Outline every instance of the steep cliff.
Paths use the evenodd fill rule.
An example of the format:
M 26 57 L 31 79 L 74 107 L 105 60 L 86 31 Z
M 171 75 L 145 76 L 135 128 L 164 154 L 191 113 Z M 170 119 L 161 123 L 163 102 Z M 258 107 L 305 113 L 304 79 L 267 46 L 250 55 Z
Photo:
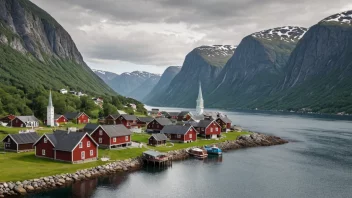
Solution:
M 0 0 L 0 83 L 11 85 L 24 89 L 50 88 L 54 89 L 67 88 L 84 91 L 89 93 L 110 94 L 115 94 L 102 80 L 95 75 L 85 63 L 73 40 L 63 27 L 59 24 L 47 13 L 28 0 Z
M 153 105 L 171 106 L 194 107 L 197 94 L 198 86 L 200 81 L 202 83 L 203 91 L 207 92 L 209 87 L 220 73 L 223 67 L 229 59 L 233 54 L 236 48 L 235 46 L 225 45 L 214 45 L 212 46 L 203 46 L 196 48 L 189 53 L 186 57 L 180 72 L 175 76 L 164 93 L 156 94 L 152 98 L 148 100 L 148 104 Z
M 146 104 L 153 103 L 154 98 L 155 96 L 159 96 L 166 92 L 167 89 L 169 85 L 175 76 L 180 72 L 181 68 L 180 66 L 170 66 L 165 70 L 157 84 L 154 87 L 146 96 L 142 101 L 146 103 Z
M 288 26 L 261 31 L 250 35 L 244 38 L 238 46 L 235 53 L 227 63 L 213 84 L 212 91 L 205 94 L 205 99 L 210 107 L 233 108 L 246 108 L 261 101 L 272 93 L 280 81 L 285 75 L 285 67 L 290 55 L 297 43 L 307 30 L 306 28 Z
M 333 113 L 341 111 L 346 111 L 352 114 L 352 94 L 351 96 L 352 85 L 352 11 L 345 12 L 333 15 L 324 19 L 309 29 L 290 56 L 287 66 L 287 73 L 279 88 L 280 93 L 275 97 L 265 103 L 264 108 L 272 108 L 276 106 L 280 109 L 291 109 L 298 110 L 304 108 L 322 112 Z

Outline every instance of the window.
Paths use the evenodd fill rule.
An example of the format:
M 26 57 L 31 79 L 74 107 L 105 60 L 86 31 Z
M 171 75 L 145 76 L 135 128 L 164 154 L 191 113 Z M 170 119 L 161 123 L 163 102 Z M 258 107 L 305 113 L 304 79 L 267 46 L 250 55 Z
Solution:
M 83 145 L 81 141 L 79 144 L 79 148 L 83 148 Z
M 218 128 L 216 126 L 215 131 L 218 131 Z
M 129 136 L 125 136 L 125 141 L 129 141 Z
M 47 138 L 44 138 L 44 143 L 47 143 Z
M 94 152 L 93 154 L 93 150 L 90 150 L 90 156 L 93 156 Z
M 211 132 L 213 132 L 213 128 L 211 126 L 210 131 Z
M 181 138 L 181 135 L 179 134 L 178 133 L 177 138 Z
M 8 137 L 8 143 L 12 142 L 11 141 L 10 137 L 9 139 Z
M 85 151 L 82 151 L 81 154 L 81 159 L 85 159 Z
M 99 135 L 102 136 L 103 135 L 103 131 L 101 130 L 99 130 Z
M 116 142 L 116 138 L 113 138 L 113 142 Z
M 87 147 L 90 147 L 90 141 L 87 142 Z
M 45 156 L 45 149 L 42 149 L 42 155 Z
M 189 138 L 192 138 L 192 134 L 189 134 Z
M 102 138 L 99 138 L 99 143 L 102 143 Z
M 130 123 L 128 122 L 125 124 L 128 126 L 130 126 Z

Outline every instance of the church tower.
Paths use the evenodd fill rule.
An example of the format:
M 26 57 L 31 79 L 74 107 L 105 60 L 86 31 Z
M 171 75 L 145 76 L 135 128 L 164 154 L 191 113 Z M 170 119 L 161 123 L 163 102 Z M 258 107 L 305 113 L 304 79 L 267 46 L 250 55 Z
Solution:
M 199 83 L 199 90 L 198 97 L 196 101 L 197 105 L 196 107 L 196 111 L 197 115 L 202 115 L 204 110 L 204 101 L 202 95 L 201 83 Z
M 49 95 L 49 100 L 47 108 L 47 126 L 55 127 L 53 126 L 55 126 L 54 119 L 54 107 L 52 103 L 52 98 L 51 89 Z

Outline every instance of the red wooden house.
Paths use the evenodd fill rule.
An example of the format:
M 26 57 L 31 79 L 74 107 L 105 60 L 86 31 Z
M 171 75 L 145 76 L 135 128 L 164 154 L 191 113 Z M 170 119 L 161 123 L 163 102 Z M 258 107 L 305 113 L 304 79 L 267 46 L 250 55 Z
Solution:
M 105 124 L 110 125 L 116 124 L 117 119 L 119 118 L 120 114 L 111 114 L 106 117 L 105 118 Z
M 54 121 L 56 124 L 56 126 L 63 125 L 63 124 L 67 124 L 68 120 L 64 115 L 55 114 L 54 117 Z M 47 122 L 47 120 L 44 120 L 44 124 L 48 123 Z
M 78 124 L 85 123 L 89 123 L 89 121 L 90 117 L 86 114 L 83 112 L 68 112 L 70 113 L 65 113 L 64 116 L 67 120 Z
M 39 120 L 34 116 L 17 116 L 12 120 L 11 121 L 9 125 L 13 127 L 28 127 L 26 128 L 33 127 L 39 127 Z
M 192 142 L 197 140 L 197 132 L 194 127 L 190 126 L 174 125 L 167 125 L 162 129 L 160 133 L 165 134 L 167 135 L 170 140 L 171 141 L 176 142 L 180 142 L 185 143 Z
M 167 140 L 168 140 L 167 136 L 165 134 L 159 133 L 155 133 L 157 134 L 152 134 L 150 138 L 148 140 L 148 144 L 154 146 L 165 145 Z
M 180 121 L 188 121 L 190 120 L 192 116 L 191 112 L 187 111 L 183 111 L 179 113 L 177 120 Z
M 93 161 L 97 160 L 98 154 L 98 145 L 91 136 L 87 133 L 78 132 L 60 131 L 58 130 L 51 134 L 45 134 L 38 139 L 34 144 L 35 152 L 35 156 L 40 157 L 47 158 L 55 160 L 68 162 L 73 163 L 81 163 L 86 162 Z
M 198 122 L 200 123 L 192 124 L 196 130 L 197 130 L 200 135 L 206 138 L 214 139 L 220 137 L 221 135 L 221 127 L 217 122 L 210 120 L 202 120 Z
M 29 132 L 29 133 L 10 134 L 5 137 L 2 142 L 4 143 L 4 150 L 7 151 L 21 152 L 33 150 L 33 144 L 39 139 L 39 135 L 37 133 L 33 132 Z
M 172 125 L 171 119 L 170 121 L 168 118 L 155 118 L 154 120 L 147 125 L 147 132 L 159 133 L 164 127 L 164 126 L 171 125 Z
M 110 148 L 108 149 L 115 147 L 125 147 L 131 145 L 131 136 L 132 132 L 123 125 L 119 124 L 120 125 L 100 125 L 98 126 L 90 133 L 92 138 L 98 143 L 101 148 Z
M 8 115 L 4 117 L 0 118 L 0 122 L 6 123 L 10 123 L 12 119 L 13 120 L 16 116 L 11 114 L 9 115 Z
M 220 117 L 216 119 L 216 121 L 221 127 L 222 128 L 222 132 L 225 132 L 230 131 L 232 123 L 232 121 L 228 118 L 226 116 L 224 117 Z
M 130 129 L 134 127 L 138 127 L 137 118 L 135 115 L 123 114 L 119 116 L 116 120 L 116 124 L 123 124 L 126 128 Z
M 145 127 L 151 122 L 155 119 L 151 117 L 137 117 L 137 123 L 139 127 Z

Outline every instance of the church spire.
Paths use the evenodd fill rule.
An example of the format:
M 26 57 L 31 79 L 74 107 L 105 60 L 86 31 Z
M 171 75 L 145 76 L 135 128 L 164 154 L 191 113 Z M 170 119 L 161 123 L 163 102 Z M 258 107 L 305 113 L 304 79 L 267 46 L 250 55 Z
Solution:
M 196 101 L 197 105 L 196 108 L 196 112 L 198 115 L 202 115 L 204 110 L 204 102 L 202 94 L 201 82 L 199 82 L 199 90 L 198 97 Z
M 201 83 L 200 81 L 199 83 L 199 87 L 198 100 L 200 99 L 203 100 L 202 92 Z
M 52 96 L 51 91 L 50 89 L 49 96 L 49 101 L 48 106 L 51 107 L 53 106 L 52 100 Z
M 55 126 L 54 117 L 54 108 L 52 100 L 52 96 L 51 91 L 50 89 L 49 96 L 49 100 L 47 108 L 47 118 L 46 122 L 47 126 L 53 127 Z

